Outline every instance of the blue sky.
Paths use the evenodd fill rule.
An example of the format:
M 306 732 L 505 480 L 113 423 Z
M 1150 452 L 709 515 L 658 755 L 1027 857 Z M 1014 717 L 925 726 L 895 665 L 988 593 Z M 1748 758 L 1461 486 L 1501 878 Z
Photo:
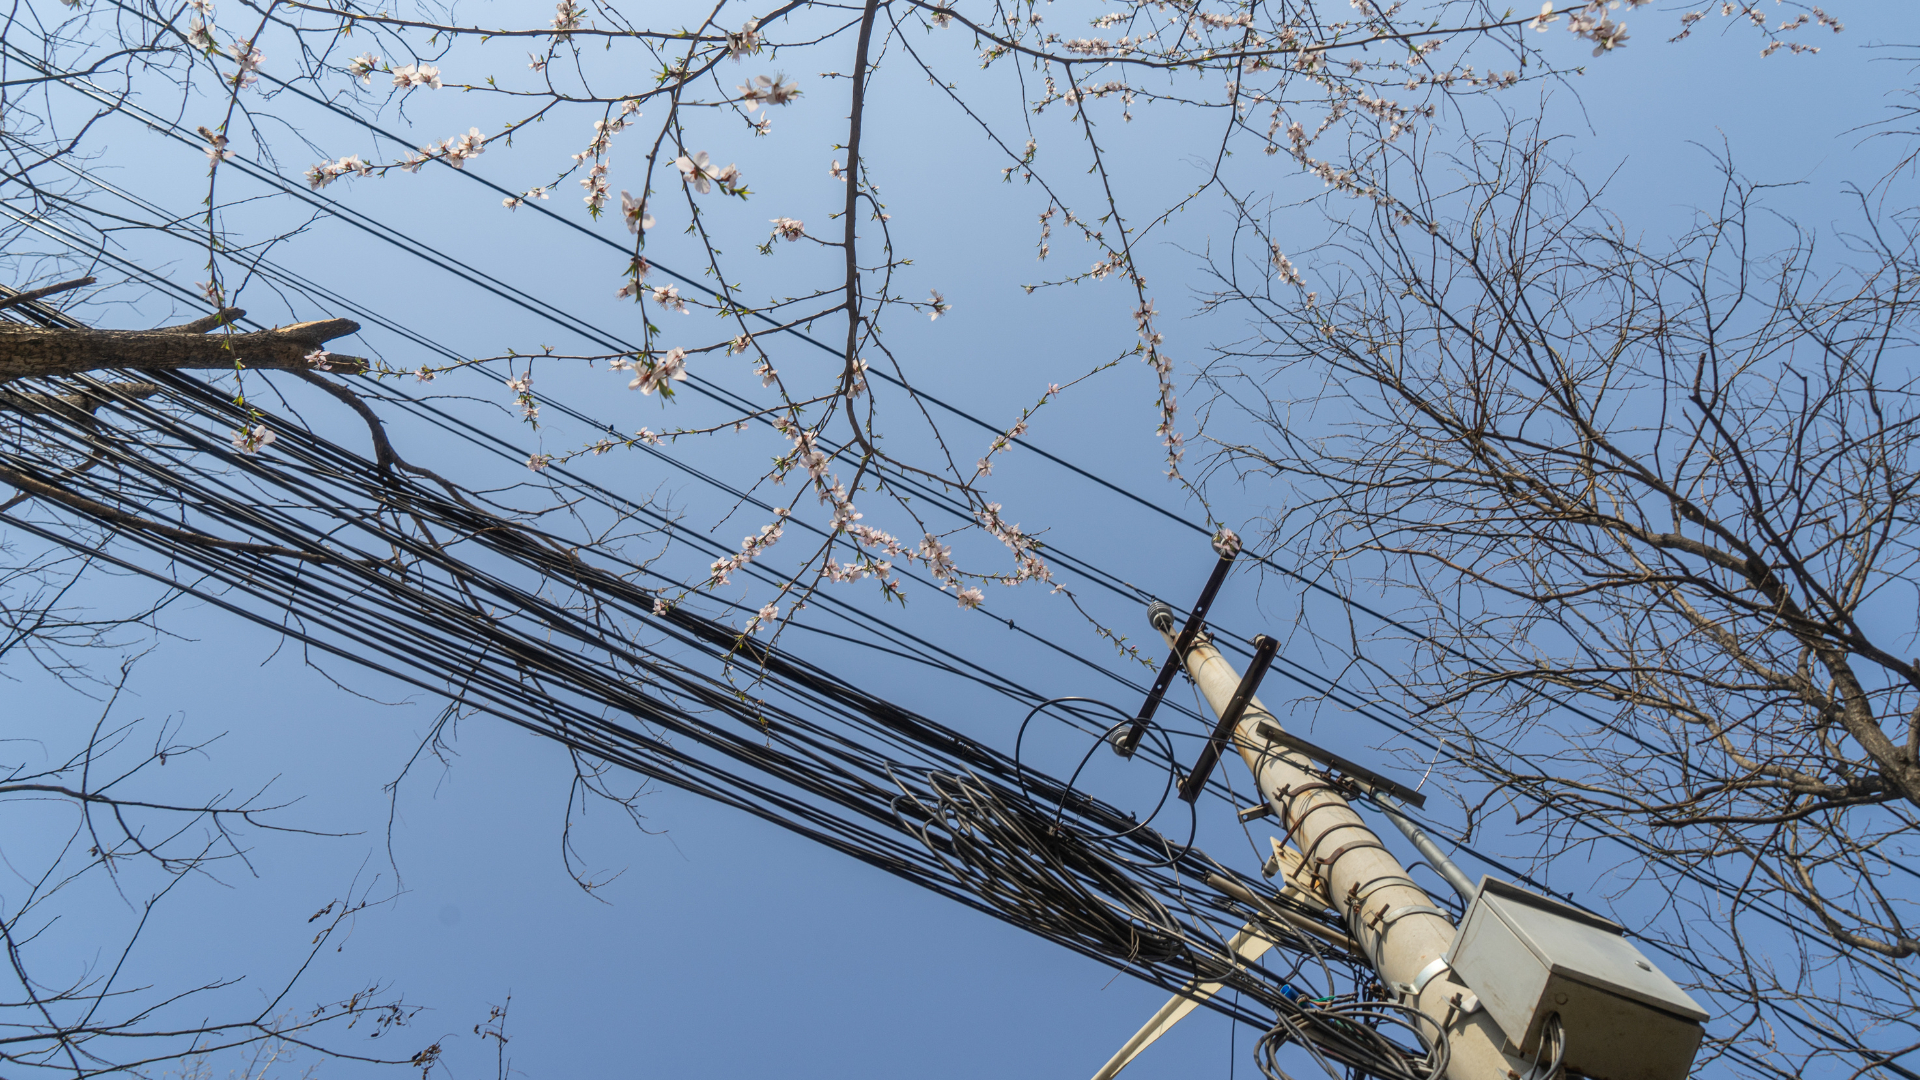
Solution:
M 362 915 L 339 952 L 325 955 L 289 1005 L 307 1006 L 377 981 L 423 1010 L 384 1040 L 408 1051 L 448 1035 L 447 1065 L 463 1080 L 492 1070 L 491 1051 L 470 1030 L 511 993 L 510 1054 L 526 1075 L 726 1076 L 774 1068 L 790 1076 L 1070 1076 L 1090 1074 L 1165 997 L 1160 991 L 741 814 L 665 788 L 643 799 L 647 833 L 597 808 L 576 843 L 617 880 L 588 898 L 565 875 L 558 850 L 570 768 L 561 749 L 482 717 L 462 721 L 449 765 L 419 764 L 394 796 L 390 852 L 386 790 L 440 711 L 438 703 L 336 662 L 326 667 L 350 695 L 268 637 L 204 607 L 176 606 L 115 712 L 219 742 L 165 767 L 170 790 L 216 792 L 272 784 L 288 822 L 339 837 L 255 834 L 249 864 L 182 886 L 134 962 L 138 978 L 162 982 L 247 973 L 241 995 L 298 961 L 315 909 L 358 888 L 392 898 Z M 1750 39 L 1704 27 L 1685 43 L 1662 42 L 1677 13 L 1641 9 L 1632 44 L 1543 95 L 1584 176 L 1608 176 L 1606 200 L 1636 232 L 1667 236 L 1716 196 L 1711 154 L 1725 150 L 1749 177 L 1784 184 L 1773 205 L 1822 233 L 1847 219 L 1843 185 L 1879 180 L 1899 145 L 1858 132 L 1913 76 L 1896 44 L 1920 37 L 1909 8 L 1835 2 L 1848 32 L 1822 38 L 1820 55 L 1759 59 Z M 914 294 L 937 287 L 957 306 L 939 322 L 901 318 L 890 338 L 924 388 L 1002 423 L 1038 394 L 1128 347 L 1132 298 L 1113 281 L 1033 293 L 1034 192 L 999 184 L 1000 161 L 903 66 L 889 70 L 870 138 Z M 621 335 L 635 332 L 612 295 L 621 267 L 613 253 L 444 173 L 339 183 L 326 192 Z M 575 342 L 559 330 L 325 219 L 272 256 L 471 355 Z M 1196 535 L 1016 450 L 994 474 L 1009 516 L 1150 592 L 1183 599 L 1197 590 L 1213 558 Z M 1132 699 L 1095 669 L 1125 669 L 1082 619 L 1042 593 L 999 590 L 974 614 L 928 593 L 896 613 L 905 625 L 1049 694 Z M 1129 360 L 1044 411 L 1033 441 L 1192 519 L 1205 516 L 1160 476 L 1149 372 Z M 715 144 L 716 159 L 741 161 L 757 191 L 736 231 L 743 238 L 782 213 L 821 221 L 840 187 L 826 172 L 843 114 L 844 82 L 795 71 L 806 93 L 767 143 Z M 785 643 L 872 690 L 1000 746 L 1020 718 L 1006 701 L 800 633 Z M 1145 256 L 1175 357 L 1189 365 L 1237 330 L 1229 315 L 1195 319 L 1199 252 L 1229 228 L 1220 206 L 1203 200 L 1182 214 Z M 178 214 L 203 195 L 204 159 L 124 123 L 104 142 L 103 176 Z M 1109 125 L 1129 183 L 1149 202 L 1192 185 L 1201 136 L 1146 108 L 1133 123 Z M 590 475 L 629 494 L 653 493 L 729 545 L 761 523 L 641 454 L 590 461 Z M 1199 1012 L 1128 1070 L 1140 1078 L 1251 1071 L 1251 1033 Z M 670 416 L 611 372 L 541 367 L 540 387 L 624 428 L 682 422 L 705 407 L 685 394 Z M 99 708 L 16 661 L 15 735 L 68 749 Z M 73 971 L 98 960 L 132 913 L 120 895 L 78 890 L 45 947 Z M 1300 705 L 1292 723 L 1337 751 L 1414 778 L 1423 766 L 1387 735 L 1333 709 Z M 1220 624 L 1250 633 L 1292 618 L 1293 585 L 1241 577 L 1216 610 Z M 671 453 L 712 473 L 749 478 L 776 443 L 758 432 L 682 442 Z M 470 167 L 512 188 L 533 184 L 571 137 L 535 135 Z M 520 481 L 510 467 L 417 431 L 409 454 L 475 486 Z M 1256 484 L 1216 488 L 1213 512 L 1239 527 L 1286 495 Z M 512 431 L 507 394 L 477 375 L 436 388 L 475 395 L 471 413 Z M 169 314 L 163 301 L 121 289 L 102 324 L 157 325 Z M 140 256 L 186 283 L 199 271 L 192 248 L 134 237 Z M 467 101 L 434 99 L 406 118 L 433 139 L 466 124 Z M 1251 871 L 1252 842 L 1227 820 L 1202 827 L 1208 850 Z M 1151 645 L 1138 605 L 1086 592 L 1097 618 Z M 1315 191 L 1272 158 L 1233 164 L 1296 198 Z M 315 122 L 304 131 L 326 155 L 372 151 Z M 584 434 L 553 417 L 529 448 L 576 446 Z M 1005 626 L 1008 618 L 1093 663 L 1071 665 Z M 1565 871 L 1570 889 L 1605 884 L 1605 860 Z M 277 309 L 261 289 L 245 302 L 269 322 L 315 312 Z M 137 585 L 100 580 L 91 601 L 123 603 Z M 1138 780 L 1106 760 L 1096 783 L 1127 792 Z M 369 332 L 368 345 L 407 367 L 405 343 Z M 251 208 L 263 230 L 291 216 L 277 201 Z M 783 345 L 782 365 L 827 365 L 828 358 Z M 1333 671 L 1342 657 L 1303 654 L 1302 663 Z M 584 221 L 571 189 L 553 206 Z M 1312 208 L 1299 214 L 1300 236 L 1314 235 Z M 658 261 L 686 260 L 667 237 Z M 321 1076 L 367 1072 L 336 1061 Z M 745 370 L 711 375 L 748 388 Z

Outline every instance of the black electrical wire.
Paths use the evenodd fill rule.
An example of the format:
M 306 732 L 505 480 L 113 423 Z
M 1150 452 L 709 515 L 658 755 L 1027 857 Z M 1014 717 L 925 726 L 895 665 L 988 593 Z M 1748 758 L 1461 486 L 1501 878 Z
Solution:
M 1329 694 L 1329 696 L 1337 700 L 1341 692 L 1336 683 L 1327 683 L 1322 685 L 1324 686 L 1317 688 L 1324 692 Z M 1357 705 L 1357 703 L 1353 703 L 1348 707 L 1354 707 L 1357 711 L 1361 711 L 1362 713 L 1369 714 L 1369 718 L 1373 719 L 1377 722 L 1384 723 L 1391 727 L 1398 726 L 1389 721 L 1386 721 L 1379 717 L 1370 715 L 1372 710 Z M 1298 675 L 1288 674 L 1285 676 L 1305 686 L 1314 687 L 1313 683 L 1306 679 L 1302 679 Z M 1519 872 L 1517 875 L 1521 880 L 1525 880 L 1532 884 L 1545 889 L 1543 884 L 1533 881 L 1529 876 Z M 1791 928 L 1798 930 L 1802 929 L 1795 924 L 1787 923 L 1783 923 L 1783 925 L 1787 925 Z M 1602 832 L 1602 835 L 1608 835 L 1608 838 L 1618 841 L 1622 838 L 1609 835 Z M 1509 873 L 1514 873 L 1515 871 L 1510 867 L 1501 867 Z M 1671 955 L 1671 951 L 1663 948 L 1662 951 L 1668 951 Z M 1859 1052 L 1868 1052 L 1863 1049 Z M 1676 958 L 1685 959 L 1678 957 L 1676 953 Z M 1804 1026 L 1805 1022 L 1800 1021 Z M 1134 689 L 1138 689 L 1137 684 Z M 1471 762 L 1467 762 L 1470 764 L 1475 764 Z M 1896 1070 L 1899 1068 L 1895 1065 Z M 1101 671 L 1105 669 L 1097 669 Z M 1302 669 L 1300 670 L 1304 671 L 1307 669 Z M 1832 1033 L 1828 1033 L 1830 1037 Z
M 1274 562 L 1270 559 L 1256 554 L 1257 559 L 1274 569 L 1290 576 L 1313 588 L 1333 596 L 1344 604 L 1380 619 L 1388 624 L 1396 626 L 1411 633 L 1422 636 L 1418 630 L 1406 626 L 1395 621 L 1390 618 L 1372 610 L 1364 605 L 1353 601 L 1317 583 L 1302 577 L 1288 568 Z M 1112 484 L 1098 477 L 1084 471 L 1052 455 L 1029 446 L 1028 449 L 1033 449 L 1044 457 L 1054 461 L 1082 476 L 1095 482 L 1161 514 L 1197 530 L 1203 532 L 1207 531 L 1204 527 L 1180 518 L 1176 515 Z M 938 401 L 929 397 L 928 400 L 946 410 L 962 417 L 989 430 L 996 430 L 977 418 L 958 410 L 944 402 Z M 1577 714 L 1604 725 L 1606 722 L 1597 718 L 1590 716 L 1576 707 L 1552 698 L 1561 707 L 1572 709 Z M 1618 835 L 1602 832 L 1601 835 L 1618 842 L 1627 843 L 1631 848 L 1632 844 L 1630 839 Z M 697 283 L 675 274 L 679 279 L 697 287 L 702 287 Z M 1801 929 L 1794 923 L 1788 922 L 1783 924 L 1795 929 Z M 576 223 L 567 222 L 571 227 L 580 228 Z M 1901 867 L 1912 874 L 1911 868 Z M 544 207 L 536 207 L 537 210 L 545 211 Z M 1302 685 L 1309 685 L 1300 679 L 1295 681 L 1302 681 Z M 1457 749 L 1453 756 L 1459 757 Z M 1333 687 L 1338 684 L 1328 684 Z M 822 344 L 821 348 L 828 348 Z M 556 220 L 565 220 L 556 217 Z M 354 118 L 358 122 L 364 122 Z M 813 342 L 818 345 L 821 343 Z M 1467 762 L 1472 765 L 1475 763 Z M 596 235 L 591 233 L 587 235 Z M 1023 441 L 1022 445 L 1026 445 Z M 1378 722 L 1378 718 L 1374 718 Z
M 0 462 L 17 473 L 52 478 L 103 509 L 65 504 L 169 560 L 164 572 L 105 551 L 102 557 L 300 641 L 520 724 L 607 761 L 726 802 L 1168 987 L 1223 972 L 1255 1003 L 1278 1009 L 1279 988 L 1228 956 L 1208 920 L 1231 913 L 1231 905 L 1181 884 L 1216 868 L 1198 852 L 1174 852 L 1164 839 L 1056 780 L 1022 769 L 972 740 L 857 691 L 843 681 L 682 606 L 654 615 L 659 593 L 589 569 L 555 543 L 402 474 L 388 473 L 281 417 L 269 417 L 278 438 L 267 455 L 244 455 L 223 448 L 219 429 L 255 418 L 219 392 L 183 375 L 145 373 L 164 390 L 164 401 L 128 397 L 98 378 L 48 381 L 49 393 L 81 389 L 102 405 L 94 413 L 35 417 L 33 446 L 23 439 Z M 1054 858 L 1081 882 L 1074 890 L 995 891 L 942 859 L 937 845 L 901 843 L 898 798 L 936 806 L 954 776 L 989 785 L 975 800 L 1046 824 Z M 615 637 L 543 595 L 511 585 L 491 564 L 501 561 L 592 593 L 596 604 L 708 658 L 755 671 L 751 697 L 725 678 L 702 674 L 628 634 Z M 1114 894 L 1121 910 L 1157 909 L 1162 934 L 1178 923 L 1180 938 L 1149 951 L 1100 952 L 1121 939 L 1071 931 Z M 128 522 L 111 512 L 115 506 L 141 508 L 142 519 L 211 520 L 239 528 L 250 544 L 281 544 L 291 556 L 242 555 L 203 536 Z M 44 540 L 98 552 L 99 541 L 8 513 L 5 520 Z M 1128 832 L 1119 849 L 1101 856 L 1101 832 Z M 619 674 L 576 653 L 589 646 L 617 662 Z M 1132 855 L 1165 858 L 1170 874 L 1144 869 Z M 78 457 L 100 462 L 83 473 L 64 468 Z M 537 635 L 512 630 L 515 619 L 532 621 Z M 1246 1008 L 1221 1006 L 1239 1018 L 1259 1022 Z M 424 538 L 429 525 L 458 540 Z M 238 601 L 250 595 L 279 618 Z

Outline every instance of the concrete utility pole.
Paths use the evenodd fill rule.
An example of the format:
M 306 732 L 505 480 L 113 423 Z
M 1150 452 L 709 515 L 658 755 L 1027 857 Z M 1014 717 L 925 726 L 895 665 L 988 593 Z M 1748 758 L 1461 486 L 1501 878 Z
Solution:
M 1456 933 L 1451 920 L 1431 900 L 1336 789 L 1331 788 L 1305 757 L 1269 740 L 1259 730 L 1262 724 L 1280 727 L 1276 718 L 1254 697 L 1234 729 L 1233 741 L 1285 832 L 1304 857 L 1303 869 L 1327 881 L 1327 892 L 1346 919 L 1351 936 L 1387 986 L 1445 1030 L 1452 1048 L 1447 1080 L 1514 1080 L 1527 1074 L 1533 1062 L 1505 1055 L 1505 1034 L 1484 1008 L 1463 1015 L 1461 1004 L 1478 1005 L 1471 991 L 1453 978 L 1443 958 Z M 1196 636 L 1182 660 L 1217 715 L 1225 713 L 1240 683 L 1240 676 L 1203 633 Z M 1155 622 L 1171 646 L 1176 644 L 1180 628 L 1168 617 Z

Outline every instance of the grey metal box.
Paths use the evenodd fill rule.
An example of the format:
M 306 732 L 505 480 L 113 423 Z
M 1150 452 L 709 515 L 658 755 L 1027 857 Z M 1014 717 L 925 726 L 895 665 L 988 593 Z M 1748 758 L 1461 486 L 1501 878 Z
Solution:
M 1702 1023 L 1708 1016 L 1689 995 L 1651 963 L 1624 936 L 1623 928 L 1609 920 L 1490 878 L 1483 878 L 1446 958 L 1456 974 L 1475 994 L 1521 1056 L 1529 1058 L 1540 1052 L 1543 1032 L 1553 1014 L 1559 1014 L 1566 1039 L 1566 1069 L 1598 1080 L 1680 1080 L 1686 1076 L 1703 1037 Z

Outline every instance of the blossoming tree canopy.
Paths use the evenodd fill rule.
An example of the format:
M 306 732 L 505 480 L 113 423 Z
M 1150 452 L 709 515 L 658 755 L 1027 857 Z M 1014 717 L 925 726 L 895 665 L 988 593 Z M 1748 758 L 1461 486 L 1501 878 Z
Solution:
M 248 185 L 297 161 L 315 213 L 426 180 L 427 169 L 492 187 L 493 214 L 549 216 L 593 231 L 611 246 L 595 271 L 622 304 L 633 347 L 572 353 L 514 341 L 493 356 L 420 364 L 370 363 L 372 377 L 429 379 L 480 366 L 525 425 L 542 423 L 534 369 L 562 364 L 607 371 L 633 394 L 617 431 L 532 455 L 530 470 L 617 450 L 747 430 L 779 442 L 761 478 L 779 510 L 712 571 L 710 588 L 778 542 L 791 515 L 819 521 L 832 536 L 779 591 L 801 602 L 815 587 L 872 579 L 889 599 L 905 597 L 895 566 L 918 565 L 962 608 L 982 605 L 984 583 L 1053 582 L 1043 545 L 991 492 L 996 461 L 1088 378 L 1145 379 L 1152 406 L 1126 423 L 1156 440 L 1165 475 L 1187 494 L 1185 417 L 1167 313 L 1185 293 L 1170 287 L 1167 246 L 1176 212 L 1208 206 L 1262 234 L 1261 271 L 1308 296 L 1317 288 L 1289 257 L 1284 221 L 1259 209 L 1283 189 L 1392 209 L 1400 204 L 1389 175 L 1445 111 L 1472 122 L 1520 100 L 1512 92 L 1656 37 L 1684 41 L 1706 15 L 1665 16 L 1638 0 L 1575 2 L 1501 15 L 1468 0 L 1306 2 L 1278 7 L 1204 0 L 1071 0 L 1043 5 L 893 0 L 855 6 L 727 1 L 709 8 L 575 3 L 470 23 L 434 5 L 193 0 L 178 12 L 124 0 L 83 0 L 73 26 L 40 42 L 37 61 L 54 73 L 107 64 L 136 96 L 187 90 L 181 120 L 206 159 L 206 298 L 221 307 L 262 286 L 220 253 L 253 243 L 234 207 L 260 194 Z M 938 262 L 919 261 L 889 207 L 887 186 L 912 151 L 872 135 L 880 108 L 939 117 L 977 143 L 982 172 L 1009 184 L 996 212 L 1029 221 L 1040 276 L 1023 289 L 1096 288 L 1125 298 L 1108 325 L 1087 330 L 1081 354 L 1048 359 L 990 435 L 943 425 L 919 394 L 925 371 L 910 340 L 889 337 L 895 314 L 927 315 L 926 333 L 977 334 Z M 1843 26 L 1811 5 L 1771 22 L 1757 6 L 1730 2 L 1718 14 L 1765 53 L 1818 51 L 1816 33 Z M 936 485 L 963 498 L 973 517 L 965 539 L 926 521 L 885 482 L 890 475 Z M 685 392 L 738 372 L 758 394 L 683 423 Z M 1171 156 L 1157 136 L 1170 130 L 1192 163 L 1176 196 L 1128 177 Z M 249 454 L 271 447 L 271 431 L 234 434 Z M 142 66 L 123 57 L 130 42 L 171 62 Z M 782 143 L 787 131 L 832 134 L 828 145 Z M 1147 140 L 1128 137 L 1134 120 L 1168 123 Z M 768 601 L 760 623 L 795 606 Z

